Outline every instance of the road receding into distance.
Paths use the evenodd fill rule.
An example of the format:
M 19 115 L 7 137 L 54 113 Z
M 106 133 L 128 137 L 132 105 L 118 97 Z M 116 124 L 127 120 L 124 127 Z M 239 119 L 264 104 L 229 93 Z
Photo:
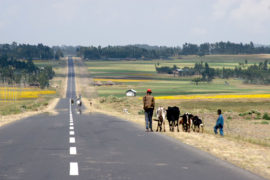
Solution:
M 46 113 L 21 120 L 0 128 L 0 180 L 12 180 L 16 179 L 31 180 L 63 180 L 76 179 L 87 180 L 91 179 L 136 180 L 172 180 L 176 179 L 189 180 L 262 180 L 263 178 L 216 158 L 206 153 L 184 144 L 172 138 L 156 133 L 146 133 L 142 127 L 127 121 L 101 114 L 80 114 L 75 106 L 70 104 L 70 99 L 76 96 L 75 78 L 73 60 L 69 56 L 68 63 L 69 70 L 68 79 L 67 98 L 61 99 L 56 107 L 57 115 L 51 115 Z

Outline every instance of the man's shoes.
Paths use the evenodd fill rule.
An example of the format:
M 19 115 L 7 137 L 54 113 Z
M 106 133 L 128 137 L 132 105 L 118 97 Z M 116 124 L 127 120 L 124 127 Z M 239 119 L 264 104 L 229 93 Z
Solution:
M 149 129 L 146 129 L 145 132 L 149 132 Z
M 152 128 L 151 130 L 150 128 L 150 132 L 153 132 Z

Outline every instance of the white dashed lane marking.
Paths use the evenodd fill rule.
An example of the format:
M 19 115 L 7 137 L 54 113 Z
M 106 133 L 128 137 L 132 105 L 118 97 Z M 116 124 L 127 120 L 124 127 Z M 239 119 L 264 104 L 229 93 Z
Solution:
M 70 147 L 70 155 L 76 155 L 77 153 L 77 148 L 75 147 Z
M 75 137 L 70 137 L 69 140 L 70 143 L 75 143 Z
M 76 162 L 70 162 L 70 176 L 75 176 L 79 175 L 78 167 L 78 163 Z
M 74 145 L 76 141 L 75 140 L 74 124 L 72 110 L 71 100 L 70 98 L 69 115 L 69 135 L 70 135 L 69 139 L 69 143 L 73 145 L 69 147 L 69 154 L 74 157 L 77 155 L 77 149 Z M 77 176 L 79 175 L 79 171 L 78 162 L 70 162 L 69 173 L 70 176 Z M 70 87 L 71 93 L 72 91 L 72 81 L 69 82 L 71 83 Z

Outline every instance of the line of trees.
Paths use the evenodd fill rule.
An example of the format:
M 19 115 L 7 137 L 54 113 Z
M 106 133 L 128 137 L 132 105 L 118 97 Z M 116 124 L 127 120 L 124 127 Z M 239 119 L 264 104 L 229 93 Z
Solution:
M 39 59 L 44 60 L 52 59 L 56 59 L 56 60 L 64 56 L 60 48 L 51 48 L 42 44 L 35 45 L 23 44 L 18 44 L 15 42 L 11 43 L 13 44 L 0 44 L 0 55 L 4 55 L 11 58 L 12 57 L 13 58 L 29 60 Z
M 166 73 L 170 74 L 177 73 L 178 76 L 195 76 L 195 77 L 192 81 L 196 83 L 198 85 L 199 82 L 210 82 L 216 77 L 218 77 L 224 79 L 233 78 L 237 78 L 241 79 L 245 82 L 243 83 L 254 84 L 265 84 L 269 85 L 270 83 L 270 69 L 268 68 L 268 64 L 269 64 L 268 60 L 263 61 L 265 62 L 260 62 L 260 63 L 245 67 L 245 64 L 240 64 L 233 69 L 226 68 L 218 69 L 211 68 L 208 63 L 202 63 L 204 62 L 196 63 L 195 64 L 193 68 L 188 67 L 180 68 L 175 65 L 172 67 L 163 66 L 160 67 L 156 65 L 156 71 L 159 73 Z
M 42 68 L 38 68 L 32 61 L 33 60 L 17 60 L 12 57 L 10 58 L 6 55 L 2 55 L 4 56 L 0 56 L 0 79 L 3 84 L 23 84 L 24 86 L 28 85 L 33 86 L 40 86 L 42 89 L 49 86 L 49 80 L 52 79 L 55 74 L 51 66 L 46 66 Z
M 226 79 L 229 78 L 239 78 L 243 79 L 245 83 L 254 84 L 265 84 L 269 85 L 270 83 L 270 69 L 268 68 L 268 64 L 269 64 L 268 60 L 263 61 L 265 62 L 260 62 L 259 64 L 255 64 L 247 67 L 244 67 L 244 65 L 238 65 L 240 66 L 233 68 L 235 69 L 225 69 L 227 68 L 220 69 L 216 69 L 216 76 Z
M 149 49 L 138 47 L 134 45 L 130 45 L 126 46 L 111 46 L 103 47 L 103 48 L 100 46 L 96 47 L 92 46 L 88 47 L 81 47 L 77 48 L 77 55 L 86 59 L 112 59 L 110 60 L 117 59 L 151 59 L 164 58 L 168 58 L 172 56 L 176 56 L 179 54 L 180 48 L 164 47 Z
M 155 66 L 157 73 L 164 73 L 171 74 L 175 74 L 178 76 L 196 76 L 194 75 L 201 76 L 198 78 L 197 76 L 196 80 L 199 81 L 205 81 L 209 82 L 213 80 L 216 75 L 216 72 L 214 68 L 210 68 L 209 64 L 206 62 L 207 63 L 200 62 L 202 63 L 195 63 L 194 67 L 192 68 L 188 67 L 180 68 L 179 67 L 175 65 L 172 67 L 165 66 L 161 66 L 155 65 Z
M 77 55 L 83 58 L 92 60 L 93 59 L 107 59 L 111 60 L 116 59 L 154 59 L 165 58 L 163 59 L 184 55 L 197 55 L 202 56 L 212 54 L 255 54 L 270 53 L 270 47 L 262 46 L 257 47 L 251 42 L 247 44 L 240 43 L 224 42 L 219 42 L 215 43 L 205 43 L 198 45 L 196 44 L 186 43 L 181 47 L 168 47 L 164 46 L 158 47 L 159 46 L 138 45 L 116 46 L 112 46 L 102 47 L 100 46 L 96 47 L 94 46 L 86 47 L 81 46 L 76 48 Z
M 252 41 L 248 44 L 239 43 L 225 42 L 218 42 L 216 43 L 204 43 L 199 45 L 187 43 L 184 44 L 182 49 L 181 54 L 186 55 L 198 55 L 200 56 L 212 54 L 257 54 L 270 53 L 270 47 L 262 46 L 260 46 L 256 47 Z

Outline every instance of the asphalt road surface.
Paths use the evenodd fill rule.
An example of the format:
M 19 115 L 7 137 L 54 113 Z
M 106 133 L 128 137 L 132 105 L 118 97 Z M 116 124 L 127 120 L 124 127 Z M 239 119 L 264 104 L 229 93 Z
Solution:
M 69 75 L 67 93 L 67 99 L 61 99 L 56 108 L 58 115 L 43 114 L 24 119 L 0 128 L 0 180 L 14 180 L 18 179 L 29 180 L 64 180 L 75 179 L 88 180 L 92 179 L 133 180 L 173 180 L 177 179 L 186 180 L 255 180 L 264 179 L 249 172 L 218 159 L 204 152 L 198 150 L 182 143 L 174 139 L 158 133 L 146 133 L 142 127 L 124 120 L 100 114 L 78 114 L 76 106 L 70 104 L 70 99 L 76 96 L 73 64 L 73 60 L 69 57 Z

